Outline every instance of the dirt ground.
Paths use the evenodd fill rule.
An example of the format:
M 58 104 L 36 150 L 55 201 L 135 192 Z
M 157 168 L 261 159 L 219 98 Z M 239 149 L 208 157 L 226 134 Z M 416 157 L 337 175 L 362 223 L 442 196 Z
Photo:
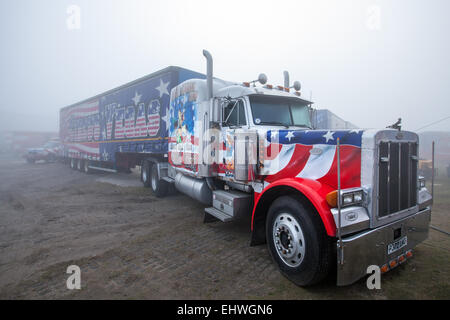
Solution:
M 382 277 L 381 290 L 367 290 L 365 278 L 348 287 L 336 287 L 332 281 L 310 288 L 297 287 L 280 275 L 270 257 L 265 246 L 249 247 L 250 235 L 249 221 L 203 224 L 203 205 L 179 193 L 163 199 L 155 198 L 148 189 L 141 187 L 136 175 L 95 173 L 88 175 L 75 171 L 60 163 L 30 165 L 19 159 L 8 159 L 3 156 L 0 160 L 0 299 L 231 299 L 450 299 L 450 236 L 430 228 L 430 238 L 414 250 L 414 258 Z M 449 232 L 450 179 L 438 180 L 435 188 L 436 199 L 432 217 L 432 225 Z M 67 267 L 74 264 L 81 268 L 81 290 L 66 289 Z

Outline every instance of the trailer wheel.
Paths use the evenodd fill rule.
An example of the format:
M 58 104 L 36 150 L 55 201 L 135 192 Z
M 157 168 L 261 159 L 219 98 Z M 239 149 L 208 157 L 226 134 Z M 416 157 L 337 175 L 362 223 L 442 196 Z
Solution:
M 150 187 L 151 183 L 151 178 L 150 180 L 151 175 L 151 171 L 150 170 L 151 166 L 149 162 L 150 161 L 144 161 L 143 165 L 141 167 L 141 180 L 143 183 L 144 187 Z
M 77 162 L 77 170 L 79 171 L 83 171 L 83 161 L 80 159 L 78 159 Z
M 72 158 L 70 160 L 70 165 L 71 169 L 75 170 L 77 165 L 76 164 L 76 159 Z
M 90 162 L 89 160 L 85 160 L 84 162 L 83 169 L 84 173 L 88 174 L 92 173 L 92 169 L 89 167 L 91 163 Z
M 300 286 L 307 286 L 315 284 L 321 281 L 328 275 L 332 265 L 332 242 L 327 235 L 318 214 L 306 206 L 299 200 L 291 196 L 282 196 L 273 202 L 268 212 L 266 223 L 266 235 L 269 252 L 283 275 L 296 284 Z
M 153 165 L 151 168 L 151 188 L 154 194 L 158 197 L 165 197 L 168 191 L 168 183 L 165 181 L 159 179 L 158 176 L 157 166 Z

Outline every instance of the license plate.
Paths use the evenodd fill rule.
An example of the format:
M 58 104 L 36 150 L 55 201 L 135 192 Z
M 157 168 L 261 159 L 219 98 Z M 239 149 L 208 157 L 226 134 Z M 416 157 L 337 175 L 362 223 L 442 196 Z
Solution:
M 404 237 L 388 245 L 388 255 L 406 246 L 407 244 L 407 236 Z

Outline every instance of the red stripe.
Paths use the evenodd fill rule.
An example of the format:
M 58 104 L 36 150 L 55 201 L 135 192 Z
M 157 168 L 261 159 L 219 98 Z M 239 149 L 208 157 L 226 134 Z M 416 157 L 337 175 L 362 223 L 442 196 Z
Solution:
M 296 143 L 294 151 L 290 160 L 286 167 L 277 173 L 273 175 L 268 176 L 265 180 L 270 183 L 271 183 L 280 179 L 290 177 L 294 177 L 303 170 L 307 162 L 310 155 L 309 151 L 312 149 L 312 146 L 308 146 L 297 144 Z M 271 161 L 276 161 L 275 159 Z
M 342 145 L 340 149 L 341 167 L 341 186 L 343 189 L 346 188 L 361 187 L 361 149 L 357 147 L 348 145 Z M 332 187 L 337 188 L 337 153 L 336 153 L 331 167 L 328 173 L 322 178 L 318 179 L 319 182 L 327 184 Z

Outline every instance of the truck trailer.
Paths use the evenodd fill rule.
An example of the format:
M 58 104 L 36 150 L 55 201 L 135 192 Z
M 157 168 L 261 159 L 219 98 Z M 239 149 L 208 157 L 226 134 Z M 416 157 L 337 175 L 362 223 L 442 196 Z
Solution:
M 298 285 L 305 286 L 316 284 L 335 271 L 337 285 L 349 285 L 366 275 L 368 266 L 377 266 L 383 274 L 412 257 L 412 249 L 427 238 L 433 200 L 417 170 L 419 137 L 413 132 L 388 129 L 352 130 L 316 129 L 312 126 L 313 104 L 301 96 L 299 81 L 289 84 L 289 74 L 284 71 L 285 79 L 283 86 L 267 84 L 267 78 L 263 73 L 254 81 L 237 83 L 214 78 L 212 55 L 204 49 L 207 66 L 206 75 L 178 67 L 169 67 L 115 89 L 62 109 L 60 113 L 60 139 L 62 143 L 62 157 L 71 167 L 88 173 L 94 170 L 127 171 L 137 166 L 141 167 L 141 181 L 158 197 L 165 197 L 171 187 L 205 204 L 204 223 L 219 221 L 225 222 L 251 216 L 251 245 L 267 244 L 269 252 L 283 275 Z

